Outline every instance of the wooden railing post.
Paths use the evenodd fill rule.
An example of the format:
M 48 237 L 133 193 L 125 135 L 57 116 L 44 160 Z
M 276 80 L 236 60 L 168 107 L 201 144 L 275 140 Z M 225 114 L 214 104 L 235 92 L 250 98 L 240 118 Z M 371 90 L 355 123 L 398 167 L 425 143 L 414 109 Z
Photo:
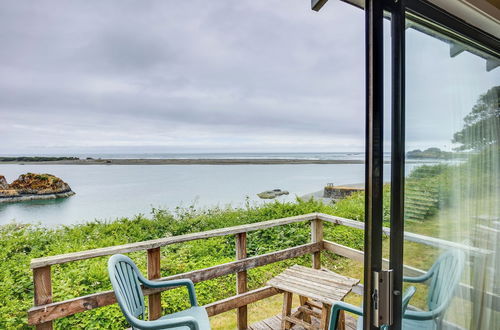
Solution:
M 323 240 L 323 221 L 319 219 L 316 219 L 311 221 L 311 239 L 312 243 L 322 242 Z M 318 252 L 314 252 L 312 256 L 312 265 L 314 269 L 320 269 L 321 267 L 321 253 L 319 250 Z
M 236 234 L 236 259 L 238 260 L 247 258 L 247 236 L 246 232 Z M 239 330 L 247 329 L 247 304 L 238 308 L 237 313 L 237 325 Z M 242 271 L 237 273 L 237 294 L 241 294 L 247 292 L 247 271 Z
M 34 305 L 36 306 L 48 304 L 52 302 L 52 294 L 51 271 L 51 266 L 44 266 L 46 267 L 36 268 L 33 269 L 34 285 Z M 36 330 L 53 330 L 53 322 L 49 321 L 36 325 Z
M 152 280 L 160 278 L 160 248 L 147 249 L 147 263 L 148 279 Z M 161 317 L 161 293 L 156 293 L 148 296 L 148 319 L 153 320 L 157 319 Z

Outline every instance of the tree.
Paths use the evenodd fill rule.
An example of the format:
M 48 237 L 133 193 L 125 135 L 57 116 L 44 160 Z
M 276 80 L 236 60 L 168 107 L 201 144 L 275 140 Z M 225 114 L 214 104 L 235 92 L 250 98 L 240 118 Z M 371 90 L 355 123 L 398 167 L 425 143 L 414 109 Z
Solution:
M 459 131 L 455 133 L 452 142 L 461 145 L 455 149 L 465 151 L 474 150 L 479 151 L 486 147 L 496 144 L 500 141 L 500 86 L 495 86 L 479 97 L 478 101 L 469 114 L 464 119 L 464 127 Z

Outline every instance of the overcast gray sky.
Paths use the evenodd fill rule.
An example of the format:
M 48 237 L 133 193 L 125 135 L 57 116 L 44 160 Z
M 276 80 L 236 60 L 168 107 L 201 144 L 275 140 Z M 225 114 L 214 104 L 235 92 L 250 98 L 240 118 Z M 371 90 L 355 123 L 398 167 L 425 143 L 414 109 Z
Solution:
M 364 140 L 364 16 L 363 11 L 338 1 L 331 0 L 320 13 L 311 12 L 309 0 L 268 0 L 112 1 L 82 0 L 78 1 L 1 1 L 0 6 L 0 154 L 95 152 L 163 152 L 362 151 Z M 467 53 L 451 60 L 447 55 L 448 45 L 413 31 L 409 37 L 409 62 L 416 64 L 408 69 L 409 87 L 419 91 L 409 95 L 408 113 L 416 130 L 408 130 L 412 146 L 444 146 L 479 94 L 500 81 L 498 73 L 485 74 L 483 60 Z M 436 130 L 426 123 L 430 115 L 447 122 L 451 112 L 456 119 Z M 467 99 L 460 101 L 461 113 L 451 101 L 457 94 Z M 457 80 L 468 82 L 457 87 L 448 86 Z

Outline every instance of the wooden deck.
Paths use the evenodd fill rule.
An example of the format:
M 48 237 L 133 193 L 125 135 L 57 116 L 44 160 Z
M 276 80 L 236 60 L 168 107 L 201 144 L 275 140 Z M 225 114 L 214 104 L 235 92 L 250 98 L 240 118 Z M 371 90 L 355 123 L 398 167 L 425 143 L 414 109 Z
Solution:
M 255 323 L 248 327 L 248 330 L 277 330 L 281 329 L 281 314 L 274 316 L 269 318 Z M 348 314 L 346 312 L 345 317 L 345 330 L 356 330 L 356 319 Z M 306 330 L 303 326 L 295 325 L 290 329 L 297 330 Z M 319 326 L 320 320 L 314 317 L 312 317 L 313 324 L 316 326 Z

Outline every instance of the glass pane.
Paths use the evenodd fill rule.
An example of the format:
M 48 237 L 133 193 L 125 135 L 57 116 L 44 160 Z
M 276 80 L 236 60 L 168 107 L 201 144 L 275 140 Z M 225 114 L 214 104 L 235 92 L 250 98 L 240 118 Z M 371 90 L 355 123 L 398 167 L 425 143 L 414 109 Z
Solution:
M 500 325 L 498 297 L 500 290 L 499 280 L 494 276 L 500 269 L 499 241 L 500 237 L 500 160 L 499 151 L 500 119 L 499 101 L 500 89 L 500 68 L 486 71 L 486 58 L 477 52 L 463 51 L 451 58 L 451 50 L 461 49 L 460 44 L 427 31 L 420 26 L 414 25 L 406 31 L 407 40 L 406 125 L 406 160 L 412 170 L 407 171 L 405 206 L 405 231 L 424 236 L 406 235 L 404 264 L 417 269 L 407 269 L 405 273 L 412 276 L 423 274 L 433 267 L 434 271 L 426 283 L 404 283 L 417 286 L 417 292 L 410 303 L 428 320 L 422 321 L 412 321 L 407 319 L 403 322 L 420 322 L 420 327 L 427 328 L 424 323 L 434 323 L 443 328 L 453 325 L 468 329 L 492 329 Z

